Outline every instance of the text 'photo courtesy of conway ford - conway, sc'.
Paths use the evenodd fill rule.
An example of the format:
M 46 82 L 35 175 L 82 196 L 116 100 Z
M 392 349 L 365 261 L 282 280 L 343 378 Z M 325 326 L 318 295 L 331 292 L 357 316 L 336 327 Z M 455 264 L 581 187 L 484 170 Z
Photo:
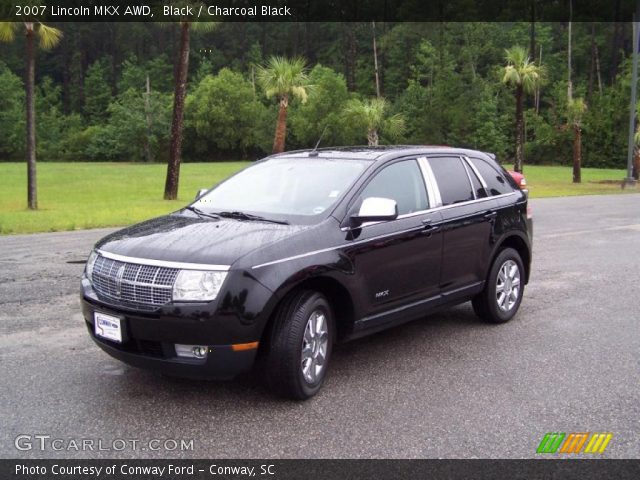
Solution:
M 333 345 L 420 318 L 437 309 L 471 300 L 476 314 L 484 321 L 502 324 L 517 313 L 530 272 L 532 244 L 532 221 L 523 179 L 516 180 L 496 162 L 493 155 L 472 150 L 443 147 L 402 147 L 325 149 L 288 152 L 260 160 L 211 189 L 200 191 L 194 203 L 173 213 L 125 228 L 101 239 L 90 254 L 82 280 L 81 293 L 83 314 L 91 337 L 106 353 L 128 364 L 173 375 L 196 378 L 228 379 L 260 365 L 272 390 L 288 398 L 305 399 L 317 394 L 327 373 Z

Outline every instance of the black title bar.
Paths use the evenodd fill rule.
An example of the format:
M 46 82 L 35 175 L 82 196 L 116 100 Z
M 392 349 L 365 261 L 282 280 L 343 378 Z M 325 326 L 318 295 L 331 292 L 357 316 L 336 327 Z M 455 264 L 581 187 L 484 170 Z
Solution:
M 252 478 L 263 480 L 311 479 L 315 480 L 334 479 L 364 480 L 411 479 L 460 479 L 489 480 L 506 478 L 511 479 L 577 479 L 581 480 L 611 478 L 620 480 L 640 478 L 640 460 L 598 460 L 542 459 L 535 460 L 201 460 L 34 460 L 6 459 L 0 460 L 0 477 L 4 480 L 14 479 L 31 480 L 49 479 L 72 480 L 92 479 L 97 480 L 164 479 L 179 480 L 200 480 Z
M 594 21 L 598 22 L 631 21 L 637 3 L 632 0 L 573 0 L 570 13 L 569 0 L 214 0 L 191 1 L 147 0 L 1 0 L 0 5 L 0 19 L 6 21 L 27 21 L 34 19 L 51 22 L 116 22 L 139 21 L 160 22 L 189 21 L 300 21 L 309 22 L 332 21 L 345 22 L 368 21 L 389 21 L 394 22 L 411 21 L 432 22 L 445 21 L 483 21 L 500 22 L 523 21 L 565 22 L 571 19 L 577 22 Z

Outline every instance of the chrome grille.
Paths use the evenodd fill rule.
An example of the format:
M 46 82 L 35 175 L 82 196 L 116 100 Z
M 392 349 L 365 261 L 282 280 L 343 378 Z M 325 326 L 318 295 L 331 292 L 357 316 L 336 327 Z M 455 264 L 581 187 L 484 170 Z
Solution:
M 93 287 L 99 297 L 127 305 L 151 308 L 161 306 L 171 301 L 173 285 L 179 270 L 174 268 L 127 263 L 112 259 L 99 255 L 93 267 L 92 279 Z

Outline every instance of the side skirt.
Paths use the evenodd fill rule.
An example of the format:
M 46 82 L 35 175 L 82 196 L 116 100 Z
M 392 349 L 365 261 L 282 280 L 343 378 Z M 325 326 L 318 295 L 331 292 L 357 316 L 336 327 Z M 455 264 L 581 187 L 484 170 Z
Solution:
M 467 286 L 441 293 L 441 294 L 414 302 L 380 313 L 362 318 L 355 321 L 352 333 L 345 338 L 344 341 L 360 338 L 380 331 L 400 325 L 427 315 L 437 309 L 462 303 L 470 299 L 483 290 L 485 281 L 481 281 Z

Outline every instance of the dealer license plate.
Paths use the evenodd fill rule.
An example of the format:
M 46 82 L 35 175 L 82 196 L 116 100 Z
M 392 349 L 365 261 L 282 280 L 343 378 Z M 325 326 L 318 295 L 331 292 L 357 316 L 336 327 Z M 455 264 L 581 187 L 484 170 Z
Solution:
M 94 312 L 94 327 L 96 336 L 120 343 L 122 342 L 121 318 L 97 312 Z

